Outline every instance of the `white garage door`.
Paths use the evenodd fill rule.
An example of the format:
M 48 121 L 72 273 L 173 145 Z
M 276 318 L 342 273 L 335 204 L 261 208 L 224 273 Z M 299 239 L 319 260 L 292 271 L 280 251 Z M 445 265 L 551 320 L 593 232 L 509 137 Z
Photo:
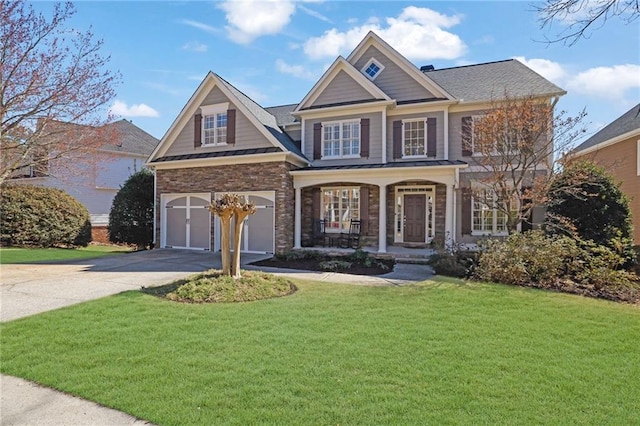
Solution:
M 162 247 L 171 248 L 180 248 L 202 250 L 210 250 L 210 244 L 211 214 L 207 208 L 210 203 L 210 194 L 164 194 L 162 198 Z
M 256 207 L 256 212 L 246 218 L 241 239 L 240 249 L 244 252 L 257 253 L 274 253 L 275 231 L 275 214 L 274 210 L 275 204 L 275 193 L 272 191 L 260 191 L 262 192 L 239 193 L 247 198 L 249 202 L 255 203 Z M 215 219 L 215 251 L 220 250 L 220 223 L 218 218 Z M 231 246 L 233 250 L 233 230 L 231 236 Z M 232 231 L 234 225 L 232 220 Z

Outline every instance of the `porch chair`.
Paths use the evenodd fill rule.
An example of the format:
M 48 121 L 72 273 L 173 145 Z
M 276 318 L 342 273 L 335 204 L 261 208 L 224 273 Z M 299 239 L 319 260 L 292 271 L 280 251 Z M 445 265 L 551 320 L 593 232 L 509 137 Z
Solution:
M 338 246 L 341 248 L 353 248 L 355 249 L 360 247 L 361 220 L 353 220 L 353 218 L 350 222 L 349 231 L 348 233 L 341 233 L 338 240 Z
M 326 221 L 323 219 L 314 219 L 313 224 L 312 237 L 313 245 L 322 244 L 322 247 L 326 247 L 328 239 L 328 235 L 326 233 Z

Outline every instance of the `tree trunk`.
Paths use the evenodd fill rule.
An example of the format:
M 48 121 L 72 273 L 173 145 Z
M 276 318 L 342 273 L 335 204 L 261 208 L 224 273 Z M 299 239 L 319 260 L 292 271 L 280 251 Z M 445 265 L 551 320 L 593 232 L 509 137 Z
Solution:
M 232 265 L 231 270 L 231 276 L 235 278 L 241 278 L 240 265 L 240 241 L 244 224 L 244 219 L 250 214 L 249 212 L 241 211 L 236 210 L 234 214 L 235 225 L 234 234 L 234 252 Z
M 230 245 L 231 211 L 219 216 L 220 217 L 221 231 L 221 249 L 222 267 L 222 271 L 223 275 L 231 275 L 231 264 Z

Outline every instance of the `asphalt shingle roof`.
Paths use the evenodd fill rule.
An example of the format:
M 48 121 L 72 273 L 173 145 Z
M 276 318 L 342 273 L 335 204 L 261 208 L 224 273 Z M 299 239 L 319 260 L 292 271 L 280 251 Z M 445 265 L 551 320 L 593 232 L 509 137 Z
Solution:
M 324 166 L 315 166 L 298 169 L 298 171 L 338 170 L 361 169 L 399 168 L 406 167 L 424 167 L 447 166 L 464 166 L 468 164 L 460 160 L 426 160 L 422 161 L 415 161 L 393 162 L 381 164 L 353 164 Z
M 576 152 L 584 150 L 632 131 L 640 129 L 640 102 L 624 114 L 599 131 L 573 150 Z
M 187 160 L 193 159 L 214 158 L 227 157 L 258 154 L 278 152 L 282 152 L 282 148 L 275 147 L 259 148 L 255 148 L 238 150 L 226 151 L 212 152 L 198 153 L 175 155 L 160 157 L 150 162 L 157 163 L 170 161 Z
M 159 140 L 133 124 L 127 120 L 123 119 L 106 125 L 107 128 L 111 127 L 115 128 L 117 140 L 115 143 L 106 145 L 103 149 L 110 151 L 144 155 L 149 156 L 157 146 Z
M 424 71 L 425 75 L 430 78 L 457 99 L 468 101 L 489 101 L 493 99 L 502 97 L 506 93 L 512 97 L 535 95 L 537 96 L 566 94 L 565 91 L 547 80 L 517 60 L 508 60 L 428 71 Z
M 283 126 L 286 125 L 300 122 L 297 118 L 290 114 L 296 108 L 298 104 L 290 104 L 288 105 L 276 106 L 270 107 L 266 107 L 265 110 L 274 116 L 279 126 Z
M 287 150 L 296 154 L 303 158 L 305 158 L 300 149 L 295 143 L 280 127 L 276 117 L 262 107 L 228 82 L 218 75 L 217 76 L 220 80 L 237 98 L 268 130 Z

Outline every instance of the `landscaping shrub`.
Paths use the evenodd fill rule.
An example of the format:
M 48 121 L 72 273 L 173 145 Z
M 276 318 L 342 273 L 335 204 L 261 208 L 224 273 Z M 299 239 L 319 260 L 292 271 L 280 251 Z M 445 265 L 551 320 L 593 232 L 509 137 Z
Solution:
M 140 249 L 150 246 L 153 240 L 153 229 L 154 219 L 153 215 L 154 199 L 154 183 L 152 171 L 144 169 L 129 177 L 114 198 L 110 213 L 108 228 L 109 240 L 114 243 L 134 244 Z
M 442 248 L 430 256 L 429 262 L 436 274 L 441 275 L 460 278 L 469 278 L 473 276 L 478 261 L 479 253 L 459 248 L 451 250 L 446 250 Z
M 347 271 L 352 268 L 352 263 L 344 260 L 328 260 L 319 262 L 319 266 L 322 270 L 329 271 Z
M 476 279 L 507 284 L 554 289 L 567 292 L 630 302 L 640 302 L 640 283 L 636 274 L 623 269 L 625 258 L 608 247 L 586 240 L 576 239 L 566 236 L 549 236 L 540 231 L 532 231 L 524 234 L 516 233 L 503 240 L 489 240 L 483 246 L 475 275 Z
M 0 193 L 0 241 L 3 246 L 51 247 L 58 246 L 87 246 L 91 239 L 91 226 L 89 213 L 85 207 L 70 195 L 59 189 L 26 185 L 3 186 Z

